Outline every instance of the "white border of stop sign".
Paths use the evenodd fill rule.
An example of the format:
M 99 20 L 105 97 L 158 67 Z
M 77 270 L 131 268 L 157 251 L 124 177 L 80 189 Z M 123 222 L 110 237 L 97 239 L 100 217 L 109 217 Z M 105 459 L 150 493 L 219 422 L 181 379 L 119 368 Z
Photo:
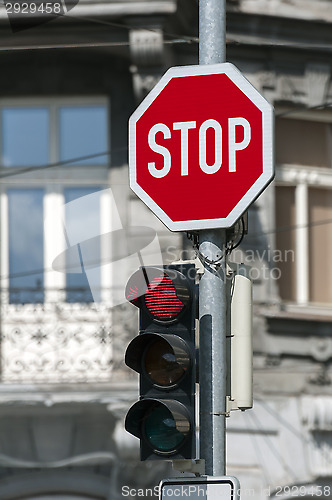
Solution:
M 239 71 L 235 66 L 229 63 L 212 65 L 199 65 L 176 67 L 169 69 L 132 115 L 129 121 L 129 173 L 130 187 L 135 193 L 170 230 L 175 231 L 232 227 L 243 214 L 273 179 L 274 175 L 274 115 L 273 108 L 265 99 Z M 213 74 L 226 74 L 231 80 L 262 113 L 262 146 L 263 172 L 241 199 L 227 217 L 221 218 L 177 221 L 173 221 L 164 211 L 137 182 L 136 149 L 140 147 L 136 142 L 136 125 L 138 121 L 162 91 L 173 78 Z M 250 141 L 250 125 L 247 120 L 238 118 L 238 122 L 228 121 L 229 135 L 233 137 L 233 142 L 229 152 L 233 159 L 229 166 L 230 171 L 236 171 L 236 151 L 244 149 Z M 155 136 L 157 132 L 163 132 L 165 139 L 172 132 L 166 125 L 159 123 L 149 131 L 148 143 L 151 149 L 162 156 L 164 161 L 162 169 L 157 170 L 153 163 L 147 163 L 146 167 L 153 178 L 160 178 L 168 174 L 170 163 L 167 149 L 156 143 Z M 188 131 L 196 126 L 196 122 L 177 122 L 173 124 L 173 130 L 180 130 L 181 136 L 181 175 L 188 175 L 188 168 L 186 150 L 188 146 Z M 200 151 L 200 168 L 208 174 L 216 172 L 221 165 L 220 156 L 222 151 L 216 151 L 215 162 L 212 166 L 205 164 L 204 147 Z M 203 123 L 199 132 L 204 139 L 205 127 L 213 127 L 216 135 L 223 133 L 218 127 L 218 122 L 212 124 L 213 120 L 207 120 L 208 124 Z M 235 142 L 234 130 L 236 125 L 242 125 L 244 133 L 244 139 L 239 143 Z M 196 197 L 193 203 L 198 203 L 200 198 Z

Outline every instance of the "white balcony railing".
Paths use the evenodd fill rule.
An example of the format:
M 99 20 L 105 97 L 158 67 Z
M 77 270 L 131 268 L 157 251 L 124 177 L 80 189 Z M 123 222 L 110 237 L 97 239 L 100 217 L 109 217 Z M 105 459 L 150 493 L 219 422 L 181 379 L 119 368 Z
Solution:
M 3 301 L 1 307 L 0 329 L 1 333 L 0 383 L 51 383 L 110 382 L 116 380 L 122 381 L 130 376 L 130 370 L 126 370 L 124 364 L 124 354 L 126 346 L 133 335 L 137 320 L 135 309 L 128 303 L 113 308 L 107 303 L 71 303 L 59 302 L 39 304 L 10 304 Z M 64 294 L 59 291 L 59 297 Z

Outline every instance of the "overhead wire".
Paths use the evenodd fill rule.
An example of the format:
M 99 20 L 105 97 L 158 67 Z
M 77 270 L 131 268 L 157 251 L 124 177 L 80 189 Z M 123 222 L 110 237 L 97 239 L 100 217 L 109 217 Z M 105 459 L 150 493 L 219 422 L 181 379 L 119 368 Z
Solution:
M 295 49 L 311 51 L 316 50 L 320 50 L 326 52 L 332 52 L 332 45 L 326 45 L 315 43 L 303 43 L 287 41 L 282 41 L 282 42 L 266 40 L 261 39 L 251 40 L 243 38 L 237 38 L 233 35 L 234 36 L 230 35 L 227 37 L 228 43 L 232 43 L 236 45 L 241 45 L 256 46 L 258 45 L 263 48 L 276 48 Z
M 244 414 L 248 419 L 252 420 L 256 429 L 260 432 L 266 441 L 267 445 L 286 473 L 294 480 L 294 484 L 303 484 L 303 478 L 297 477 L 293 469 L 290 468 L 285 462 L 285 457 L 276 448 L 272 442 L 270 437 L 264 428 L 262 423 L 255 413 L 248 412 Z M 301 432 L 292 425 L 278 413 L 271 408 L 265 401 L 255 398 L 255 401 L 261 404 L 271 416 L 287 430 L 297 437 L 304 444 L 310 447 L 314 446 L 312 441 L 310 438 L 303 436 Z M 266 456 L 263 455 L 258 441 L 255 435 L 250 432 L 252 429 L 247 425 L 246 427 L 248 435 L 253 441 L 255 453 L 262 468 L 262 472 L 264 476 L 266 484 L 272 488 L 276 486 L 270 478 L 269 470 L 266 467 Z M 330 457 L 327 449 L 321 447 L 321 452 L 325 460 L 329 461 Z
M 256 433 L 250 432 L 252 428 L 249 428 L 249 416 L 250 415 L 245 412 L 244 413 L 244 419 L 246 426 L 247 433 L 252 442 L 255 453 L 260 464 L 262 468 L 262 472 L 265 480 L 265 484 L 268 485 L 272 484 L 272 480 L 268 469 L 266 466 L 266 460 L 262 452 L 257 438 Z
M 8 46 L 2 45 L 0 48 L 0 52 L 20 51 L 31 50 L 29 51 L 36 50 L 74 48 L 88 48 L 120 46 L 124 46 L 129 47 L 131 42 L 123 41 L 111 41 L 109 42 L 83 42 L 71 43 L 47 44 L 25 45 Z M 179 38 L 174 38 L 170 40 L 164 40 L 163 43 L 167 45 L 199 43 L 198 37 L 192 37 L 184 38 L 184 36 L 180 36 Z M 268 47 L 277 47 L 277 44 L 272 44 Z M 300 48 L 293 45 L 291 48 Z M 290 48 L 286 44 L 285 47 Z M 306 48 L 309 49 L 310 45 Z M 228 46 L 230 43 L 228 41 Z M 331 51 L 332 53 L 332 46 Z
M 260 430 L 263 436 L 266 440 L 266 442 L 270 450 L 280 464 L 283 469 L 296 483 L 299 479 L 294 472 L 285 462 L 281 453 L 277 450 L 272 441 L 270 437 L 257 416 L 254 412 L 248 412 L 248 416 L 254 423 L 257 429 Z
M 102 20 L 98 18 L 94 18 L 83 16 L 76 17 L 67 13 L 65 14 L 59 14 L 63 17 L 66 17 L 70 19 L 77 19 L 105 25 L 113 27 L 125 29 L 131 31 L 135 27 L 128 24 L 111 21 Z M 145 26 L 142 27 L 140 26 L 136 29 L 138 29 L 159 34 L 160 33 L 167 36 L 184 41 L 192 43 L 199 43 L 199 38 L 194 36 L 186 36 L 188 35 L 170 33 L 164 30 L 158 28 L 154 28 Z
M 294 114 L 297 114 L 313 110 L 317 110 L 326 109 L 330 107 L 332 107 L 332 100 L 328 102 L 316 105 L 305 107 L 307 108 L 293 108 L 287 111 L 283 111 L 275 114 L 276 118 L 280 118 Z
M 311 440 L 303 435 L 298 429 L 291 424 L 278 413 L 274 410 L 267 403 L 265 400 L 259 398 L 255 398 L 255 402 L 259 403 L 270 415 L 286 429 L 290 432 L 296 437 L 304 444 L 308 446 L 312 446 L 313 444 Z M 322 454 L 326 460 L 330 460 L 330 455 L 328 450 L 323 447 L 321 448 Z
M 112 47 L 123 46 L 127 47 L 130 46 L 130 42 L 120 41 L 117 42 L 114 41 L 110 42 L 90 42 L 64 43 L 60 43 L 55 45 L 49 44 L 29 45 L 8 47 L 4 46 L 0 46 L 0 52 L 34 50 L 56 49 L 75 48 L 81 48 Z M 193 43 L 189 41 L 181 38 L 177 39 L 169 40 L 165 40 L 162 42 L 166 45 L 185 43 Z
M 21 167 L 3 167 L 1 168 L 15 169 L 7 172 L 0 172 L 0 179 L 14 176 L 40 170 L 44 170 L 76 163 L 103 156 L 109 156 L 111 153 L 111 151 L 104 151 L 106 152 L 92 154 L 73 158 L 43 165 L 20 168 Z M 125 150 L 128 148 L 123 148 L 121 149 Z M 114 149 L 112 153 L 116 152 Z M 118 151 L 122 148 L 120 148 L 116 151 Z M 83 165 L 79 165 L 80 168 Z
M 94 154 L 73 158 L 67 160 L 55 162 L 51 164 L 45 164 L 41 166 L 33 166 L 24 168 L 14 167 L 5 167 L 0 165 L 0 178 L 4 178 L 18 175 L 29 172 L 50 168 L 67 165 L 71 163 L 76 163 L 79 161 L 83 161 L 97 157 L 101 156 L 110 155 L 115 152 L 124 151 L 128 151 L 128 147 L 126 146 L 120 148 L 112 148 L 112 150 Z M 332 101 L 309 107 L 298 109 L 293 109 L 285 112 L 277 113 L 275 117 L 280 117 L 287 116 L 292 114 L 296 114 L 316 109 L 325 109 L 332 106 Z M 16 168 L 10 172 L 1 172 L 2 168 Z
M 312 227 L 312 226 L 330 224 L 332 223 L 332 219 L 328 219 L 326 220 L 318 221 L 310 223 L 303 225 L 284 227 L 280 229 L 276 228 L 270 231 L 258 233 L 251 233 L 255 236 L 258 236 L 266 234 L 275 233 L 282 230 L 283 231 L 294 230 Z M 34 270 L 15 273 L 9 274 L 5 276 L 0 275 L 0 280 L 4 280 L 15 279 L 21 277 L 30 276 L 43 273 L 54 271 L 52 268 L 39 268 L 41 269 Z M 100 258 L 96 263 L 100 262 Z M 89 264 L 93 264 L 90 261 Z
M 120 46 L 129 46 L 130 42 L 125 41 L 113 42 L 96 42 L 84 43 L 84 42 L 61 44 L 45 44 L 13 46 L 1 46 L 0 51 L 38 50 L 46 49 L 69 48 L 86 48 Z M 171 37 L 171 40 L 164 40 L 165 44 L 190 43 L 199 43 L 199 37 L 173 33 L 168 32 L 162 29 L 157 28 L 153 28 L 149 26 L 141 26 L 138 28 L 148 31 L 162 33 L 167 37 Z M 325 45 L 284 42 L 261 41 L 259 45 L 267 47 L 274 47 L 303 49 L 307 50 L 316 49 L 327 51 L 332 50 L 332 48 Z M 57 13 L 56 16 L 65 18 L 81 20 L 112 27 L 125 29 L 129 31 L 135 27 L 127 24 L 86 16 L 75 16 L 67 13 Z M 257 45 L 257 42 L 250 40 L 241 40 L 229 34 L 226 41 L 227 44 L 242 45 Z
M 317 226 L 331 224 L 332 222 L 332 218 L 328 218 L 330 219 L 325 219 L 317 221 L 314 221 L 303 224 L 296 224 L 288 226 L 284 226 L 272 228 L 271 230 L 253 232 L 249 234 L 254 237 L 267 235 L 270 234 L 278 234 L 278 233 L 304 229 Z
M 130 46 L 130 41 L 111 41 L 107 42 L 87 42 L 48 44 L 22 45 L 12 46 L 1 46 L 0 51 L 41 50 L 47 49 L 80 48 L 87 48 L 121 46 Z M 169 40 L 163 40 L 163 43 L 167 44 L 192 43 L 199 43 L 199 38 L 195 36 L 191 36 L 180 34 L 170 33 L 162 29 L 150 27 L 151 26 L 139 26 L 137 29 L 155 33 L 162 33 L 164 36 L 172 38 Z M 116 28 L 124 29 L 130 31 L 136 27 L 128 24 L 111 21 L 95 17 L 83 16 L 78 16 L 72 15 L 67 12 L 65 14 L 57 13 L 55 16 L 73 20 L 75 19 Z
M 130 41 L 113 42 L 102 42 L 55 44 L 23 45 L 21 46 L 1 46 L 0 51 L 36 50 L 63 48 L 86 48 L 120 46 L 130 46 Z M 162 32 L 164 36 L 171 37 L 171 40 L 163 40 L 165 44 L 188 43 L 199 43 L 199 36 L 186 35 L 182 34 L 172 33 L 159 28 L 154 28 L 150 26 L 139 26 L 138 29 L 142 29 L 147 31 L 159 33 Z M 128 24 L 106 20 L 94 17 L 70 14 L 68 11 L 64 13 L 57 13 L 56 16 L 71 19 L 75 19 L 103 25 L 123 29 L 130 31 L 135 27 Z M 288 41 L 282 42 L 275 41 L 271 42 L 270 40 L 264 41 L 261 40 L 259 45 L 267 47 L 274 47 L 304 49 L 306 50 L 315 49 L 327 51 L 332 50 L 332 48 L 325 45 L 300 43 L 293 43 Z M 233 35 L 229 34 L 226 41 L 227 44 L 242 45 L 257 45 L 257 42 L 247 39 L 240 39 Z M 2 9 L 5 10 L 5 5 Z
M 317 221 L 313 221 L 306 224 L 300 224 L 287 226 L 277 227 L 270 230 L 251 233 L 251 236 L 257 237 L 258 236 L 263 236 L 269 234 L 276 234 L 282 232 L 292 231 L 307 228 L 332 224 L 332 218 L 326 219 Z M 89 155 L 82 157 L 78 158 L 74 158 L 70 160 L 53 164 L 50 164 L 45 167 L 32 167 L 24 169 L 24 173 L 29 172 L 32 170 L 37 170 L 45 168 L 53 168 L 57 166 L 62 166 L 68 163 L 72 163 L 76 162 L 80 159 L 82 160 L 91 158 L 102 155 L 110 154 L 110 152 L 106 152 L 96 155 Z M 0 280 L 5 280 L 28 276 L 52 271 L 53 270 L 44 268 L 42 269 L 34 270 L 18 273 L 10 274 L 6 276 L 0 276 Z M 7 176 L 0 174 L 0 178 Z M 242 234 L 241 236 L 239 244 L 242 240 Z M 8 172 L 8 177 L 10 174 Z M 239 245 L 237 243 L 236 247 Z
M 264 400 L 259 398 L 255 398 L 255 402 L 256 400 L 260 405 L 264 407 L 267 412 L 271 415 L 282 425 L 300 440 L 307 444 L 309 443 L 309 441 L 303 437 L 302 433 L 291 424 L 278 413 L 269 406 Z
M 129 46 L 130 42 L 125 41 L 115 42 L 110 42 L 71 43 L 63 44 L 45 44 L 33 45 L 11 46 L 9 47 L 1 46 L 0 51 L 36 50 L 63 48 L 87 48 L 119 46 Z M 332 47 L 325 45 L 310 43 L 312 44 L 302 43 L 293 43 L 289 41 L 279 42 L 281 41 L 260 40 L 260 45 L 270 48 L 273 47 L 302 49 L 309 50 L 317 50 L 331 51 Z M 56 13 L 55 16 L 70 19 L 75 19 L 103 25 L 122 29 L 131 30 L 135 27 L 128 24 L 83 15 L 74 15 L 67 11 L 63 13 Z M 192 43 L 199 44 L 199 36 L 190 36 L 181 34 L 171 33 L 159 28 L 154 28 L 150 26 L 139 26 L 139 29 L 143 29 L 152 32 L 162 32 L 164 36 L 173 38 L 170 40 L 163 40 L 165 44 Z M 229 34 L 226 41 L 227 44 L 244 45 L 257 45 L 257 41 L 246 39 L 240 39 L 233 35 Z M 7 10 L 4 4 L 3 10 Z

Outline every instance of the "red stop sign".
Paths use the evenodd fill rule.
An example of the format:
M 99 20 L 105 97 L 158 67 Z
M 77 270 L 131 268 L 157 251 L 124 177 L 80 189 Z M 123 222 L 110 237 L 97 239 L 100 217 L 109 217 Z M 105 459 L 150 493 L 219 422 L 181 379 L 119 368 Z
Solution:
M 273 152 L 273 108 L 233 65 L 226 63 L 207 66 L 174 67 L 169 70 L 131 116 L 129 123 L 129 157 L 130 187 L 162 221 L 170 230 L 186 230 L 227 227 L 231 227 L 274 177 Z

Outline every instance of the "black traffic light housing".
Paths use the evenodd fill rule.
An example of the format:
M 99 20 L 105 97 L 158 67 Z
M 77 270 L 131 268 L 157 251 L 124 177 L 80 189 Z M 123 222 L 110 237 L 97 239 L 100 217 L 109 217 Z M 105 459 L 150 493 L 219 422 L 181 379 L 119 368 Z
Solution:
M 141 267 L 128 281 L 126 289 L 126 298 L 139 308 L 139 335 L 132 340 L 127 349 L 125 359 L 126 364 L 140 374 L 140 400 L 131 407 L 127 414 L 125 424 L 126 430 L 140 439 L 141 447 L 141 460 L 154 459 L 172 459 L 195 458 L 195 390 L 196 374 L 195 351 L 196 291 L 195 283 L 196 273 L 194 264 L 181 264 L 177 265 Z

